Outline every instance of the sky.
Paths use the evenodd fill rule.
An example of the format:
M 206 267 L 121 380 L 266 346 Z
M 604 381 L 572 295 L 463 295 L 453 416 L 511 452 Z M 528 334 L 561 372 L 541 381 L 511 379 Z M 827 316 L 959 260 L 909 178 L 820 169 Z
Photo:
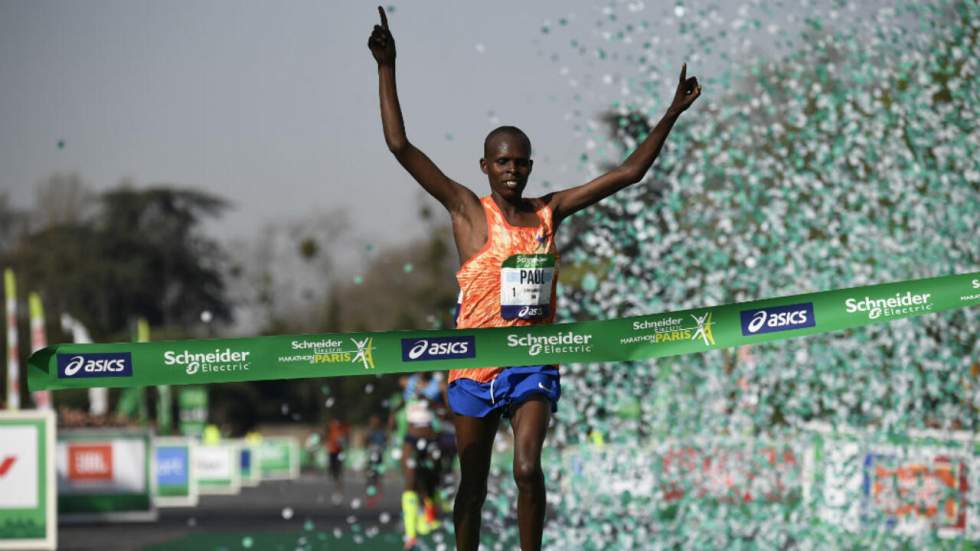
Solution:
M 365 44 L 378 15 L 374 3 L 346 1 L 294 1 L 283 3 L 244 1 L 161 2 L 92 0 L 83 2 L 0 0 L 0 186 L 18 207 L 33 205 L 35 184 L 57 172 L 77 172 L 91 189 L 107 189 L 128 178 L 138 186 L 165 183 L 204 189 L 231 200 L 234 208 L 208 229 L 221 238 L 249 238 L 266 225 L 314 213 L 346 212 L 358 234 L 387 243 L 421 231 L 416 215 L 420 188 L 405 174 L 385 147 L 378 112 L 376 65 Z M 399 90 L 409 137 L 455 179 L 484 195 L 487 185 L 478 165 L 484 135 L 498 124 L 519 124 L 535 141 L 536 170 L 528 193 L 541 194 L 540 182 L 583 179 L 559 159 L 579 155 L 562 106 L 554 97 L 566 88 L 564 77 L 533 41 L 542 35 L 543 22 L 569 10 L 559 2 L 396 3 L 389 19 L 398 49 Z
M 0 187 L 17 207 L 32 207 L 36 184 L 56 173 L 77 173 L 90 188 L 102 191 L 128 179 L 138 187 L 164 183 L 206 190 L 229 200 L 233 208 L 206 229 L 223 240 L 251 240 L 268 226 L 314 215 L 346 215 L 359 242 L 391 243 L 423 234 L 416 212 L 423 192 L 385 149 L 378 110 L 376 65 L 365 44 L 377 17 L 376 4 L 349 0 L 271 2 L 219 0 L 171 2 L 92 0 L 73 2 L 42 0 L 0 0 Z M 594 175 L 578 158 L 597 144 L 587 128 L 618 99 L 636 93 L 626 84 L 642 71 L 662 85 L 649 93 L 648 112 L 663 112 L 682 61 L 705 85 L 703 97 L 684 117 L 694 117 L 712 97 L 711 78 L 721 70 L 717 51 L 726 47 L 737 55 L 769 55 L 784 35 L 791 34 L 798 3 L 812 7 L 812 0 L 671 2 L 560 0 L 491 2 L 426 2 L 386 4 L 398 51 L 398 87 L 409 138 L 454 179 L 484 196 L 489 188 L 478 164 L 484 135 L 499 124 L 514 124 L 525 130 L 533 141 L 535 163 L 527 194 L 531 196 L 582 183 Z M 713 56 L 676 30 L 687 23 L 709 34 L 731 29 L 728 45 L 716 44 Z M 762 18 L 764 26 L 744 32 L 752 18 Z M 617 40 L 615 33 L 623 28 L 633 29 Z

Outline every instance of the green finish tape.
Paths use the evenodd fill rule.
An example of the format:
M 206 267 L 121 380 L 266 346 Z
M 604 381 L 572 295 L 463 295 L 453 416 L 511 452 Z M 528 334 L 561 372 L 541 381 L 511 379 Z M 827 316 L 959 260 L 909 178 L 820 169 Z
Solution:
M 676 312 L 599 321 L 517 327 L 458 330 L 330 334 L 138 343 L 52 345 L 36 352 L 28 359 L 30 390 L 194 384 L 429 371 L 477 367 L 640 360 L 812 335 L 980 304 L 980 272 L 820 292 Z

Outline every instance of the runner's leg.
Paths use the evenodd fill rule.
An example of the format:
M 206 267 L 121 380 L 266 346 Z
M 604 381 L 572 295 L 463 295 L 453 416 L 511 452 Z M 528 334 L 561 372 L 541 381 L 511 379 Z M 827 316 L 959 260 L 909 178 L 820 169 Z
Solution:
M 543 528 L 546 509 L 546 496 L 544 476 L 541 464 L 541 453 L 551 414 L 551 405 L 547 398 L 537 395 L 523 402 L 516 407 L 511 418 L 515 442 L 515 451 L 513 468 L 515 481 L 518 488 L 518 503 L 517 508 L 521 547 L 522 551 L 536 551 L 541 549 Z
M 460 484 L 455 501 L 453 516 L 457 551 L 478 551 L 481 522 L 481 510 L 487 494 L 487 484 L 494 438 L 499 424 L 500 414 L 499 409 L 483 418 L 454 415 L 454 424 L 456 428 L 457 449 L 460 457 Z
M 405 485 L 405 489 L 402 495 L 403 524 L 405 532 L 406 549 L 412 547 L 417 536 L 417 523 L 419 504 L 419 495 L 417 491 L 416 468 L 416 446 L 407 438 L 403 445 L 401 462 Z

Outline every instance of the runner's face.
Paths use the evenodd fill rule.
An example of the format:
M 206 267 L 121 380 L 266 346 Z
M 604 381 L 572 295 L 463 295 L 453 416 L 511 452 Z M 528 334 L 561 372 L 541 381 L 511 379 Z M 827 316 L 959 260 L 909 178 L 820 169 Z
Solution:
M 519 199 L 526 185 L 533 163 L 530 157 L 531 153 L 529 143 L 517 136 L 504 134 L 497 137 L 486 147 L 485 156 L 481 161 L 481 168 L 488 176 L 489 183 L 492 191 L 507 199 Z

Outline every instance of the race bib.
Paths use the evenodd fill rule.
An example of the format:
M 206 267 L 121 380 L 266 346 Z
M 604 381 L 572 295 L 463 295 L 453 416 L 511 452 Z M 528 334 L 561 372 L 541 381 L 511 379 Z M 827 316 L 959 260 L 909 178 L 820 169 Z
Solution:
M 409 424 L 415 426 L 425 426 L 431 424 L 433 419 L 433 415 L 427 402 L 423 400 L 409 400 L 406 404 L 406 419 Z
M 551 315 L 550 308 L 552 285 L 555 274 L 556 257 L 551 254 L 518 254 L 505 259 L 501 269 L 501 317 L 506 320 L 522 319 L 527 320 L 545 319 Z

